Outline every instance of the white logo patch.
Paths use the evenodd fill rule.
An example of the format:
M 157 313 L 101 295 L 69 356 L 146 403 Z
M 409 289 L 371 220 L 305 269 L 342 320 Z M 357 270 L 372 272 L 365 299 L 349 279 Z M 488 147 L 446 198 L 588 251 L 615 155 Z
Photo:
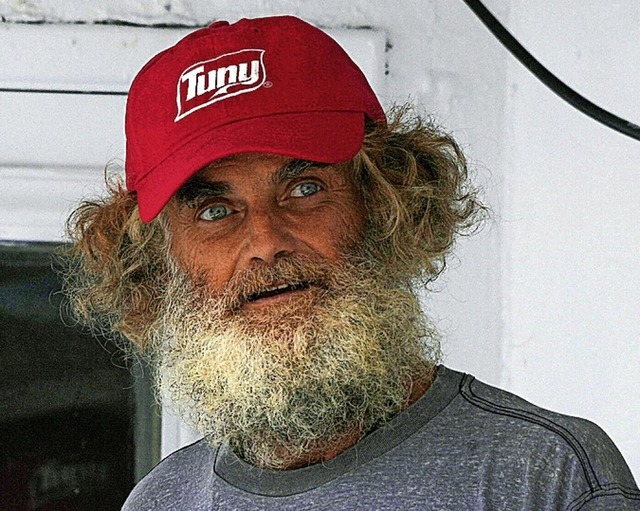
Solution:
M 253 91 L 261 87 L 266 82 L 266 73 L 263 57 L 266 50 L 258 49 L 245 49 L 193 64 L 182 72 L 177 84 L 177 115 L 174 121 L 178 121 L 197 110 L 219 101 L 241 94 Z

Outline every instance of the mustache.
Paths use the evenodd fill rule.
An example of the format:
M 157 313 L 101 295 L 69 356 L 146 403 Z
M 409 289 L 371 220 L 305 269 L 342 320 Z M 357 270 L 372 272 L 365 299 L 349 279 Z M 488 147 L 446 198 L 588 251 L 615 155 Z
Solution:
M 213 292 L 206 286 L 207 278 L 206 273 L 199 273 L 196 287 L 214 299 L 223 311 L 232 312 L 239 310 L 243 305 L 263 295 L 279 291 L 301 289 L 313 287 L 329 293 L 339 287 L 340 281 L 340 274 L 344 272 L 347 263 L 339 264 L 330 262 L 324 259 L 298 255 L 288 255 L 278 258 L 273 264 L 258 263 L 239 272 L 230 279 L 221 290 Z

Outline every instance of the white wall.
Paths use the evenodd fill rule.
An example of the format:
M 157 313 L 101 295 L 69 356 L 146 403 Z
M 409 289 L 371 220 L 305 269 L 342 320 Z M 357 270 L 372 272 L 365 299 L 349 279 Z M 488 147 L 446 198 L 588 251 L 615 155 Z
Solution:
M 508 67 L 506 158 L 501 226 L 503 243 L 502 287 L 504 338 L 504 385 L 541 405 L 594 420 L 613 437 L 640 479 L 640 271 L 640 223 L 637 216 L 640 203 L 640 143 L 605 128 L 567 106 L 510 59 Z M 580 2 L 514 2 L 509 23 L 522 42 L 565 81 L 598 104 L 638 124 L 640 120 L 640 72 L 637 65 L 640 56 L 640 4 L 634 0 L 612 2 L 584 1 Z
M 295 14 L 326 27 L 373 26 L 386 32 L 389 45 L 384 103 L 410 99 L 451 129 L 468 152 L 495 216 L 492 223 L 479 236 L 461 241 L 442 281 L 425 300 L 428 312 L 437 319 L 445 338 L 446 363 L 514 391 L 543 406 L 594 419 L 613 436 L 640 480 L 640 386 L 635 379 L 640 360 L 639 336 L 640 274 L 635 253 L 640 246 L 640 231 L 635 215 L 640 179 L 636 174 L 640 145 L 595 124 L 557 99 L 517 64 L 459 0 L 440 1 L 406 0 L 396 3 L 382 0 L 322 1 L 267 0 L 223 1 L 189 0 L 38 1 L 0 0 L 0 15 L 7 21 L 49 21 L 54 22 L 119 20 L 145 24 L 170 23 L 205 24 L 213 20 L 284 13 Z M 640 103 L 636 100 L 640 82 L 636 64 L 640 59 L 638 33 L 640 8 L 635 0 L 621 0 L 605 3 L 595 0 L 520 2 L 513 0 L 487 0 L 487 4 L 525 44 L 556 73 L 603 106 L 640 123 Z

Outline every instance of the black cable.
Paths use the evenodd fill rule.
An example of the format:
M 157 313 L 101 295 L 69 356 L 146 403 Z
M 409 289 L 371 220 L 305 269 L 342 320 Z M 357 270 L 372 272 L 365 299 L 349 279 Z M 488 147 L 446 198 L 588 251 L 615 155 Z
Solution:
M 623 134 L 640 141 L 640 127 L 601 108 L 579 94 L 568 86 L 554 75 L 539 62 L 519 43 L 479 0 L 463 0 L 466 4 L 508 51 L 513 55 L 546 86 L 567 102 L 585 114 L 599 122 Z

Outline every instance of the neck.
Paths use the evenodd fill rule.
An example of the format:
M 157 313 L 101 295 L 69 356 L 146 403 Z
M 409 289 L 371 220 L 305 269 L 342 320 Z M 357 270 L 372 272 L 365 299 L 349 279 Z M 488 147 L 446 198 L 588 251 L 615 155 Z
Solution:
M 278 467 L 281 470 L 290 470 L 328 461 L 354 446 L 364 435 L 361 428 L 354 427 L 349 433 L 338 438 L 327 442 L 323 442 L 322 445 L 308 453 L 304 457 L 292 458 L 287 465 Z M 414 403 L 426 392 L 433 382 L 435 378 L 435 368 L 414 378 L 407 390 L 407 398 L 402 409 L 403 412 Z M 264 466 L 260 468 L 273 468 L 275 467 Z

